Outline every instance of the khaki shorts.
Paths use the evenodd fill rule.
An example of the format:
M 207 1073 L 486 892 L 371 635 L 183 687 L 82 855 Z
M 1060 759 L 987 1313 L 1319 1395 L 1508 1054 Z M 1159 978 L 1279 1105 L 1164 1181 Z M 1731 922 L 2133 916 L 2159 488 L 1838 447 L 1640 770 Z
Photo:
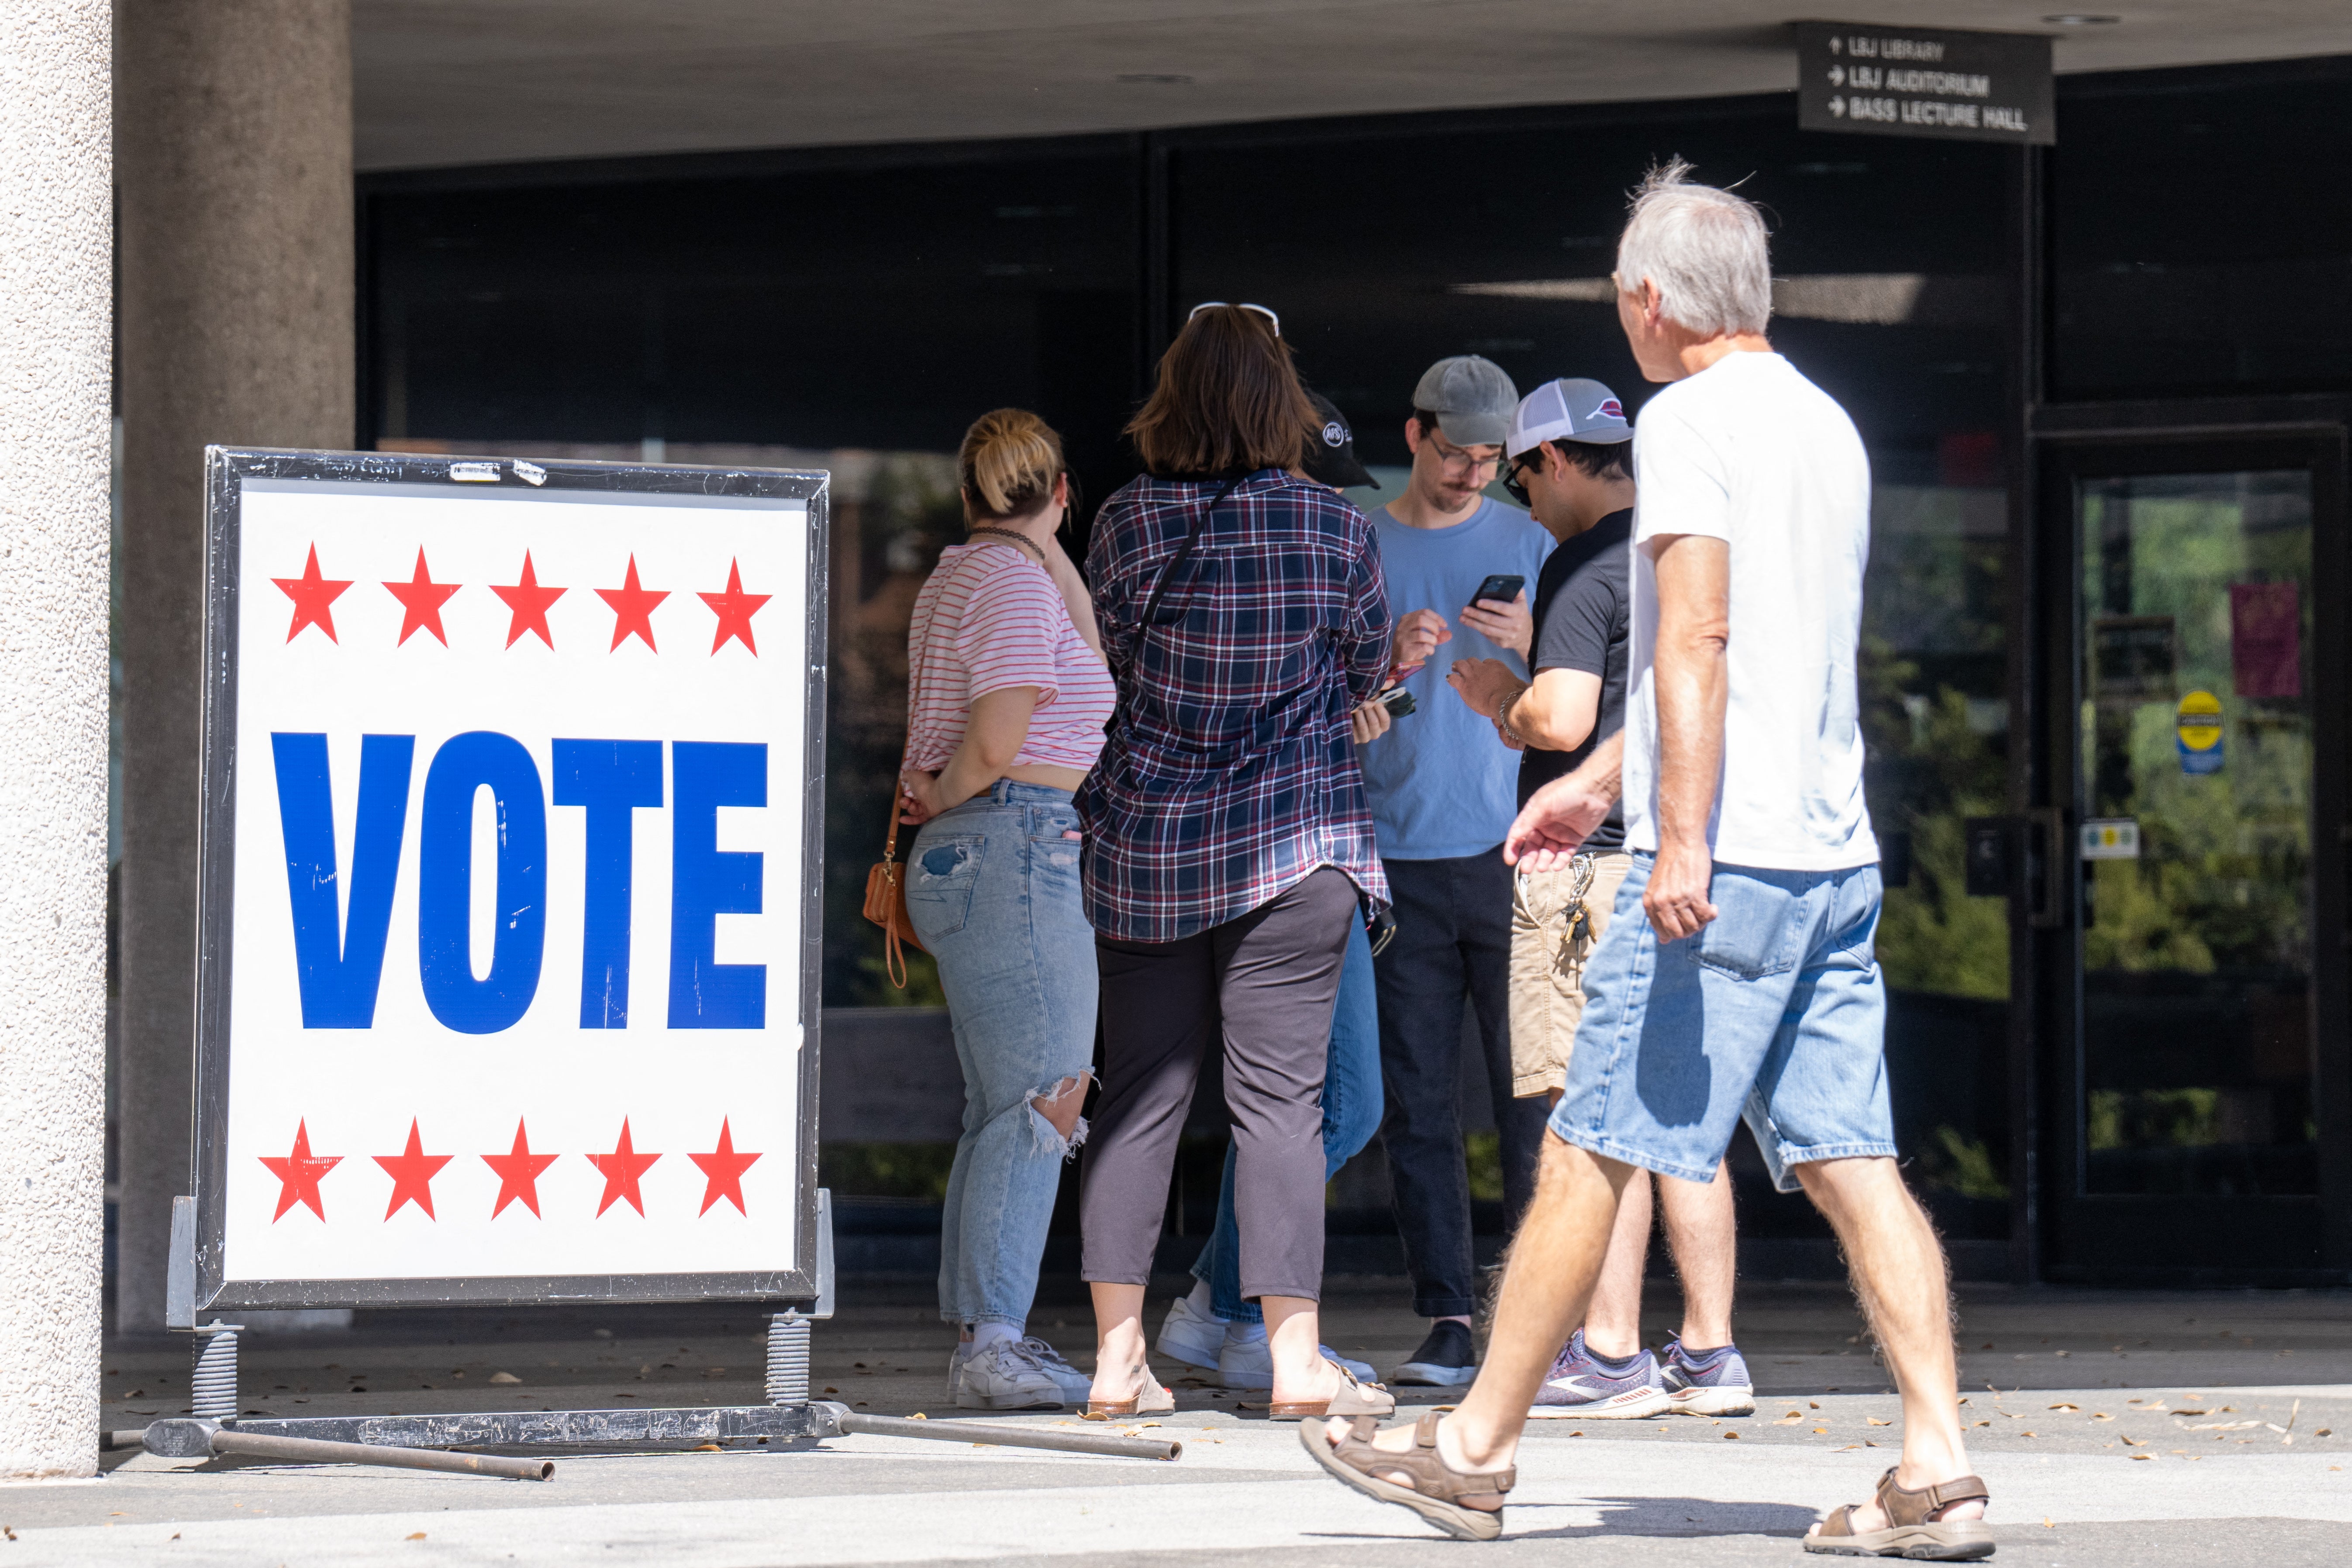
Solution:
M 1517 876 L 1511 931 L 1510 978 L 1510 1031 L 1514 1097 L 1532 1097 L 1564 1088 L 1566 1071 L 1586 1000 L 1582 985 L 1585 964 L 1609 922 L 1615 896 L 1632 864 L 1630 854 L 1606 851 L 1579 858 L 1570 870 L 1520 873 Z M 1580 926 L 1576 919 L 1580 904 L 1584 917 Z

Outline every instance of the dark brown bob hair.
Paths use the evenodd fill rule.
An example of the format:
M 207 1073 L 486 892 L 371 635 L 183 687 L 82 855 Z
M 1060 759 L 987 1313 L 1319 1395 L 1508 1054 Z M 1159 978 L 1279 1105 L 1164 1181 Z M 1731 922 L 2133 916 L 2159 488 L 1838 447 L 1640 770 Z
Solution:
M 1307 438 L 1320 428 L 1321 419 L 1298 381 L 1289 349 L 1262 315 L 1235 306 L 1205 309 L 1188 321 L 1160 360 L 1156 390 L 1127 427 L 1148 470 L 1160 476 L 1224 475 L 1272 468 L 1295 468 L 1304 460 Z

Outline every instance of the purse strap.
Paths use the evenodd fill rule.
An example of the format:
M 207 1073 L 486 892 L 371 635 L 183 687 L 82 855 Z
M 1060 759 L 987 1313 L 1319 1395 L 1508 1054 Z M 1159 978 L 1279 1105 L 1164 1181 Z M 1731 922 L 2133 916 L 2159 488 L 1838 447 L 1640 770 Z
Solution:
M 1189 525 L 1185 540 L 1163 568 L 1147 601 L 1138 623 L 1138 643 L 1147 637 L 1159 604 L 1171 579 L 1194 551 L 1215 509 L 1247 476 L 1228 479 Z
M 886 867 L 894 864 L 903 807 L 903 779 L 911 753 L 912 731 L 919 703 L 919 679 L 929 633 L 936 619 L 936 604 L 932 615 L 925 620 L 922 641 L 910 645 L 906 734 L 903 743 L 900 765 L 893 779 L 883 861 Z

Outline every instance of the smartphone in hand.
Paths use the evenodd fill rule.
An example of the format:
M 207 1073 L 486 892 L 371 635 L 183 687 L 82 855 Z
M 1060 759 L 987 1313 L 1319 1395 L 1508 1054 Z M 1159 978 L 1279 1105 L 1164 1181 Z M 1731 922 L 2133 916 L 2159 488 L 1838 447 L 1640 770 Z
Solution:
M 1394 718 L 1408 715 L 1415 711 L 1417 705 L 1412 694 L 1402 684 L 1388 688 L 1374 699 Z
M 1507 605 L 1515 599 L 1524 586 L 1526 579 L 1522 574 L 1495 574 L 1486 577 L 1473 595 L 1472 604 L 1490 600 Z

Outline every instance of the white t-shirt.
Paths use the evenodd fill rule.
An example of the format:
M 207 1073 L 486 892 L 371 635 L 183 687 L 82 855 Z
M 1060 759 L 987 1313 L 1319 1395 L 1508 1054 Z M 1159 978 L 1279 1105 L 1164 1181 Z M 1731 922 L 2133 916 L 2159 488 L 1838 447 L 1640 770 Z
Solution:
M 1864 801 L 1855 661 L 1869 532 L 1870 483 L 1867 455 L 1844 410 L 1777 353 L 1735 353 L 1656 395 L 1640 412 L 1633 443 L 1638 497 L 1633 528 L 1623 805 L 1627 843 L 1637 850 L 1657 849 L 1658 719 L 1654 666 L 1658 613 L 1655 565 L 1645 546 L 1659 536 L 1706 535 L 1729 542 L 1729 627 L 1723 770 L 1708 835 L 1716 862 L 1786 870 L 1835 870 L 1873 863 L 1880 858 Z

